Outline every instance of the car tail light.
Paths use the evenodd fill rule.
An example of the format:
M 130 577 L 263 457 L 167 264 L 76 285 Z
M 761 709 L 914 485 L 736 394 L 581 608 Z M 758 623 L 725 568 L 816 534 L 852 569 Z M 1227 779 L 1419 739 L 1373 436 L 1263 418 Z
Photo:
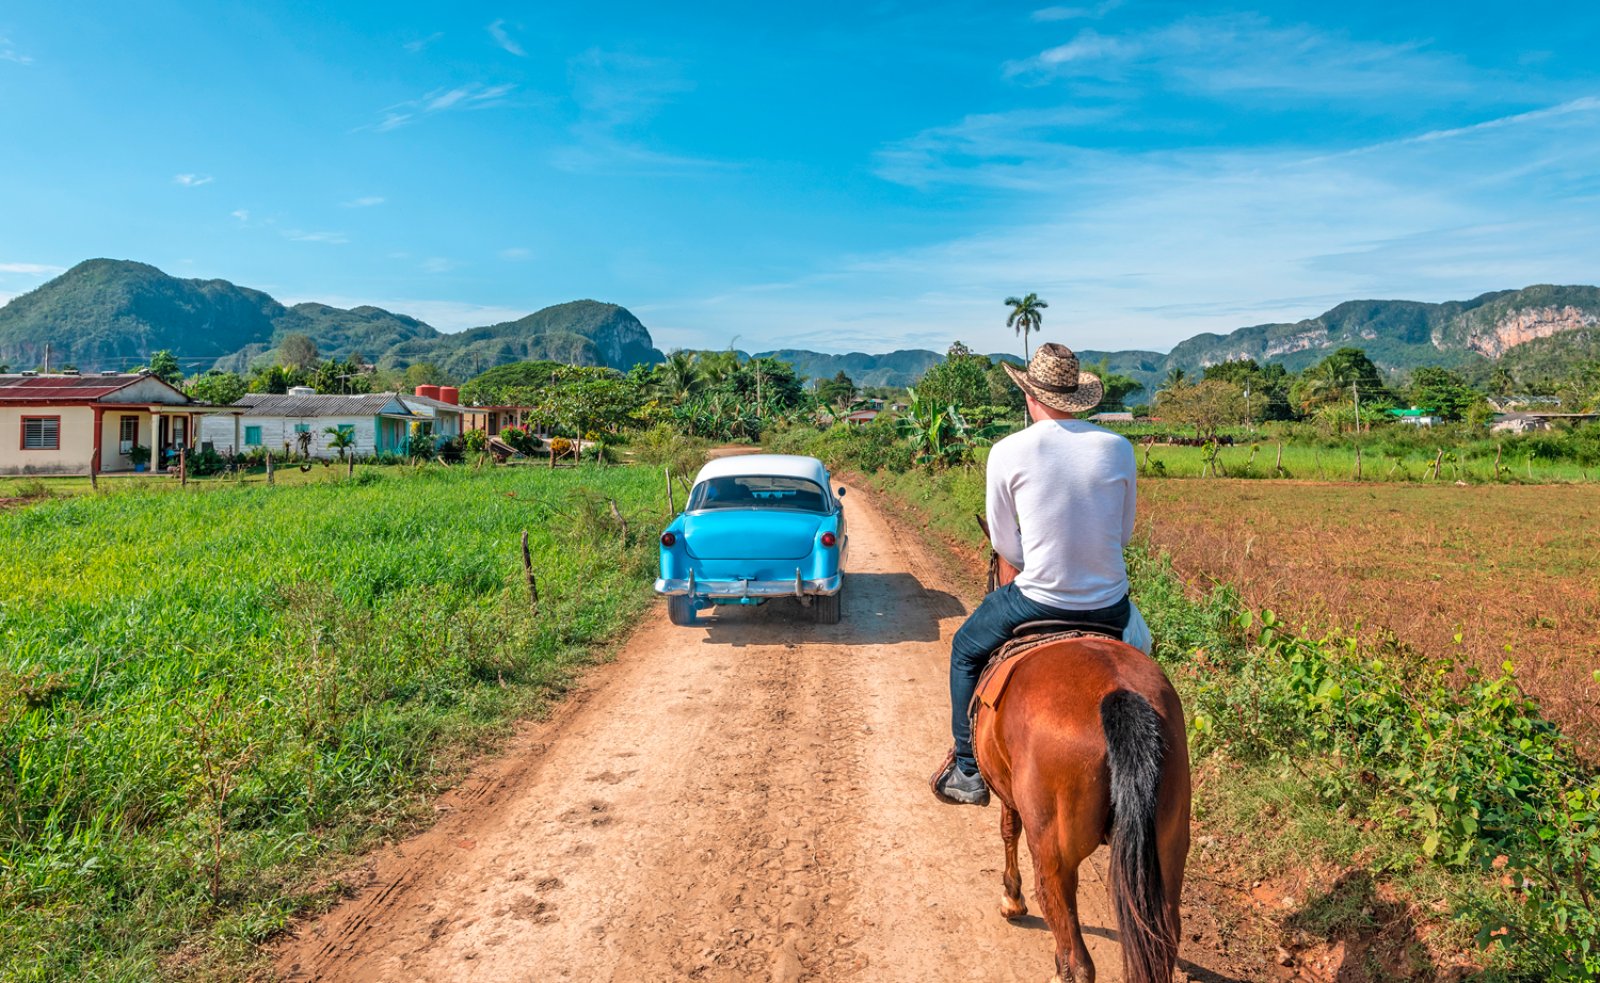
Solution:
M 821 544 L 825 547 L 835 547 L 837 540 L 833 532 L 825 532 L 821 537 Z
M 676 540 L 675 534 L 669 531 L 662 534 L 660 540 L 662 544 L 667 547 L 671 547 L 675 544 Z

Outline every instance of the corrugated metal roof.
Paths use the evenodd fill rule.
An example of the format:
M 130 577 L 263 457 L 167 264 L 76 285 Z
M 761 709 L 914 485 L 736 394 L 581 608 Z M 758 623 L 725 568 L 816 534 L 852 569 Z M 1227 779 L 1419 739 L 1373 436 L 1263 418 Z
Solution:
M 326 394 L 296 396 L 280 394 L 247 394 L 234 405 L 249 407 L 252 415 L 298 418 L 326 417 L 404 413 L 411 416 L 405 408 L 397 405 L 396 394 L 391 393 L 352 395 Z
M 419 404 L 434 410 L 442 409 L 448 411 L 463 412 L 463 408 L 458 405 L 427 397 L 418 396 L 410 394 L 400 394 L 398 398 L 409 406 L 413 404 Z
M 136 374 L 123 374 L 112 376 L 76 376 L 54 375 L 40 376 L 0 375 L 0 400 L 39 400 L 44 399 L 93 400 L 118 391 L 141 380 L 144 376 Z

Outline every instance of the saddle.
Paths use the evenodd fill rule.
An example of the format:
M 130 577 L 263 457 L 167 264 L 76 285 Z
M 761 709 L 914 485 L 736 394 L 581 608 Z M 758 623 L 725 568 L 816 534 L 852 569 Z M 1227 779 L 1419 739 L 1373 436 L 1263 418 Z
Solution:
M 969 717 L 975 723 L 980 707 L 997 709 L 1013 673 L 1026 658 L 1044 647 L 1069 639 L 1087 637 L 1121 640 L 1121 632 L 1107 626 L 1081 622 L 1047 620 L 1024 623 L 1013 630 L 1012 638 L 994 652 L 980 675 L 978 685 L 968 711 Z

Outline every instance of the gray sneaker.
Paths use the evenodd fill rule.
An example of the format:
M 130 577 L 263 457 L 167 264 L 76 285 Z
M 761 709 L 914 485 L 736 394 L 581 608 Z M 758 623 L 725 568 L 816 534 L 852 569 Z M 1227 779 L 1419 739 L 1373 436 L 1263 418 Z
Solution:
M 954 804 L 969 804 L 985 806 L 990 802 L 990 792 L 980 774 L 965 772 L 952 760 L 943 773 L 936 778 L 933 787 L 934 794 L 942 801 Z

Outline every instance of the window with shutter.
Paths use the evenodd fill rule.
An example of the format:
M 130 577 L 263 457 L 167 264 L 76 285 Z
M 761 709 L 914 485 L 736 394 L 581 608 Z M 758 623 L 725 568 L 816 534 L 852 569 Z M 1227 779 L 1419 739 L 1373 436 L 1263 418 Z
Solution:
M 119 422 L 119 454 L 128 455 L 137 442 L 138 436 L 138 417 L 131 415 L 122 415 Z
M 59 450 L 60 424 L 60 416 L 50 417 L 22 417 L 22 450 Z

